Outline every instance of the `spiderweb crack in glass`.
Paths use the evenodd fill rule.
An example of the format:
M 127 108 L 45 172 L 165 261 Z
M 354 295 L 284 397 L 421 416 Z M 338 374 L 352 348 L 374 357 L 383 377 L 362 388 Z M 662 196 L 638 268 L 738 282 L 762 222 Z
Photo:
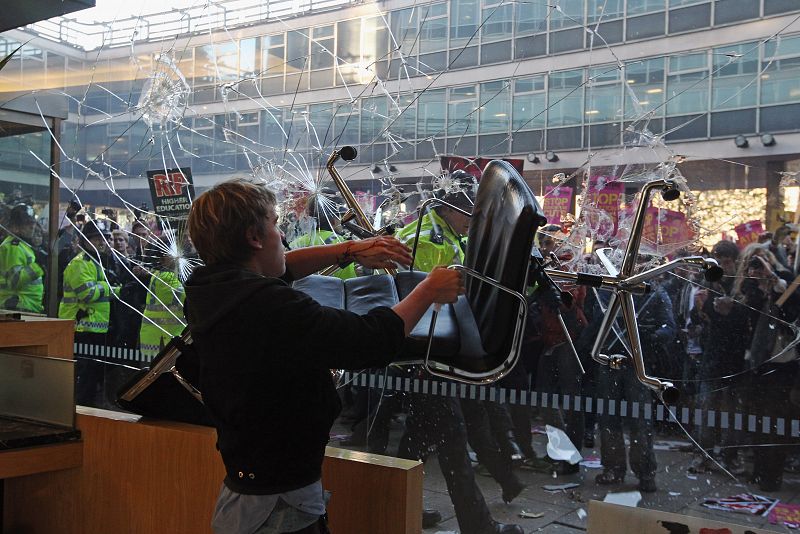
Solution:
M 156 68 L 146 81 L 143 87 L 136 109 L 142 113 L 142 120 L 151 130 L 155 128 L 165 129 L 180 125 L 185 113 L 188 103 L 191 89 L 184 76 L 169 56 L 162 54 L 155 58 Z
M 82 33 L 101 43 L 75 61 L 89 75 L 83 81 L 67 57 L 64 84 L 36 87 L 35 100 L 49 93 L 67 95 L 73 106 L 62 136 L 60 182 L 80 202 L 81 195 L 102 191 L 118 205 L 129 222 L 143 216 L 168 229 L 166 243 L 150 235 L 145 240 L 172 256 L 183 280 L 197 263 L 177 221 L 140 208 L 141 196 L 134 191 L 149 169 L 193 168 L 198 185 L 206 186 L 231 174 L 246 172 L 276 192 L 287 239 L 318 232 L 319 224 L 306 216 L 306 204 L 316 204 L 321 218 L 334 228 L 343 204 L 332 191 L 323 164 L 334 147 L 357 145 L 360 159 L 338 166 L 346 179 L 364 190 L 357 198 L 375 226 L 404 221 L 420 197 L 433 193 L 452 194 L 464 187 L 439 169 L 441 156 L 470 159 L 478 155 L 543 154 L 547 148 L 571 156 L 569 168 L 544 164 L 529 178 L 540 199 L 548 199 L 558 187 L 573 187 L 579 194 L 576 212 L 562 219 L 564 232 L 550 232 L 565 270 L 605 272 L 585 250 L 596 242 L 611 247 L 610 260 L 619 267 L 631 228 L 631 209 L 643 184 L 654 179 L 672 179 L 682 194 L 678 201 L 652 200 L 653 230 L 643 238 L 639 271 L 683 250 L 706 244 L 741 221 L 745 209 L 711 220 L 699 204 L 713 184 L 695 172 L 688 181 L 681 170 L 694 161 L 711 159 L 731 163 L 738 172 L 755 174 L 764 165 L 704 155 L 701 143 L 673 145 L 671 141 L 699 137 L 692 133 L 702 123 L 704 140 L 716 116 L 702 102 L 714 101 L 714 111 L 754 107 L 755 98 L 779 100 L 792 91 L 778 82 L 800 41 L 793 34 L 800 29 L 794 16 L 772 23 L 769 35 L 742 37 L 741 42 L 703 48 L 688 43 L 675 52 L 640 57 L 635 44 L 611 38 L 608 23 L 622 20 L 617 1 L 591 1 L 596 11 L 570 1 L 456 2 L 448 3 L 405 2 L 389 13 L 379 4 L 359 4 L 341 18 L 325 10 L 351 2 L 200 2 L 179 12 L 120 19 L 99 28 L 63 20 L 33 25 L 41 40 L 62 38 L 74 45 Z M 566 54 L 563 69 L 528 53 L 516 42 L 503 57 L 506 33 L 521 43 L 544 34 L 552 51 L 562 37 L 579 33 L 587 63 L 575 68 Z M 781 187 L 798 187 L 797 170 L 781 171 Z M 474 75 L 469 66 L 484 62 L 483 53 L 495 73 Z M 37 62 L 35 51 L 46 46 L 33 40 L 24 61 Z M 795 324 L 776 318 L 796 335 L 789 348 L 798 343 Z M 687 272 L 678 272 L 670 276 L 697 285 Z M 581 154 L 558 146 L 585 147 Z M 752 312 L 774 318 L 768 311 L 757 309 Z

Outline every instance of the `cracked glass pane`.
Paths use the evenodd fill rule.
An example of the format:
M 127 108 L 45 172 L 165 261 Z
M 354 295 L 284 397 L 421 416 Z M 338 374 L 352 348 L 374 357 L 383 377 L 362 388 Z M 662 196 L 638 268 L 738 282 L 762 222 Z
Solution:
M 405 2 L 391 4 L 326 0 L 304 2 L 233 0 L 144 3 L 132 10 L 114 3 L 0 33 L 0 59 L 14 52 L 0 72 L 0 183 L 3 248 L 25 243 L 21 261 L 2 253 L 0 307 L 58 316 L 75 296 L 68 266 L 75 256 L 102 267 L 97 282 L 114 294 L 105 336 L 76 344 L 82 372 L 98 383 L 79 391 L 79 402 L 108 406 L 128 367 L 143 368 L 184 326 L 182 285 L 200 262 L 184 226 L 194 196 L 231 177 L 249 177 L 275 191 L 285 241 L 294 248 L 360 238 L 341 220 L 351 206 L 325 167 L 332 152 L 354 145 L 357 156 L 336 166 L 373 229 L 412 227 L 424 200 L 472 194 L 475 183 L 463 181 L 462 170 L 478 179 L 488 160 L 506 159 L 516 167 L 537 198 L 549 223 L 537 232 L 535 262 L 554 282 L 538 278 L 528 291 L 528 313 L 516 376 L 492 386 L 455 384 L 452 397 L 462 404 L 470 448 L 493 476 L 494 460 L 507 478 L 498 481 L 503 500 L 516 500 L 513 479 L 540 494 L 536 471 L 578 481 L 583 491 L 556 490 L 566 511 L 558 523 L 586 529 L 582 501 L 617 492 L 626 472 L 645 494 L 656 484 L 663 499 L 646 497 L 638 506 L 684 513 L 770 529 L 769 513 L 757 521 L 711 499 L 741 494 L 731 482 L 755 481 L 747 491 L 797 493 L 798 395 L 799 229 L 800 11 L 786 3 L 760 0 L 756 10 L 720 0 L 564 0 Z M 406 368 L 336 374 L 356 422 L 350 443 L 384 453 L 397 424 L 437 386 Z M 563 429 L 585 463 L 546 462 L 544 423 Z M 482 416 L 511 424 L 480 449 L 487 432 L 469 426 Z M 50 206 L 49 177 L 59 185 L 59 206 Z M 628 460 L 622 427 L 632 430 Z M 457 515 L 441 528 L 465 526 Z

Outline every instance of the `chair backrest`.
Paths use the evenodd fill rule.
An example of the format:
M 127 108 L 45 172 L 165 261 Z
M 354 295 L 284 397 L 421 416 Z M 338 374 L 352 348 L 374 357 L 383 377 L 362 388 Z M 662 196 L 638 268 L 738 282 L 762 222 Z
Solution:
M 524 294 L 535 233 L 546 221 L 542 210 L 528 186 L 519 174 L 508 162 L 495 160 L 487 165 L 482 174 L 470 224 L 464 265 L 500 282 L 503 286 Z M 481 338 L 484 350 L 490 355 L 490 359 L 499 363 L 504 362 L 512 348 L 519 303 L 514 297 L 476 279 L 467 277 L 467 295 Z

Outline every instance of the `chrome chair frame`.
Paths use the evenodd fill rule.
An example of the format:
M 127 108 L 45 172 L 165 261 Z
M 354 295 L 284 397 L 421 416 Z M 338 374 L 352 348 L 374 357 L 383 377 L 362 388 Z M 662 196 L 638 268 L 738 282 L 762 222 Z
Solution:
M 173 344 L 168 351 L 149 371 L 145 377 L 141 379 L 138 383 L 123 394 L 120 398 L 125 401 L 132 402 L 135 398 L 156 381 L 161 374 L 168 373 L 172 373 L 178 382 L 194 397 L 200 402 L 203 402 L 201 392 L 197 389 L 180 374 L 176 366 L 177 359 L 181 355 L 181 351 L 179 347 Z M 188 345 L 192 343 L 192 339 L 191 335 L 188 331 L 181 336 L 181 340 L 184 344 Z
M 574 282 L 607 290 L 612 293 L 591 352 L 593 361 L 617 369 L 627 360 L 626 356 L 618 354 L 607 355 L 600 352 L 620 312 L 625 325 L 631 353 L 630 359 L 638 380 L 643 384 L 657 393 L 666 404 L 674 404 L 680 395 L 673 383 L 648 375 L 645 365 L 633 295 L 645 293 L 649 290 L 649 281 L 680 266 L 696 267 L 706 271 L 706 277 L 710 279 L 719 278 L 722 272 L 716 260 L 695 256 L 677 259 L 633 275 L 642 239 L 646 210 L 651 194 L 654 190 L 661 190 L 665 200 L 674 200 L 680 195 L 674 180 L 658 179 L 644 184 L 634 217 L 629 239 L 624 254 L 621 267 L 618 271 L 605 253 L 606 249 L 595 251 L 609 275 L 594 275 L 579 273 L 571 273 L 550 269 L 545 272 L 555 280 Z

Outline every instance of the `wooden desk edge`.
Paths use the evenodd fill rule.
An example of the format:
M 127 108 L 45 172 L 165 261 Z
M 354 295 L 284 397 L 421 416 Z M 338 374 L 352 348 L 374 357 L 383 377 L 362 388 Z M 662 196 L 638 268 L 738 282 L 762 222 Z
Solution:
M 409 471 L 421 467 L 422 463 L 416 460 L 410 460 L 387 456 L 327 446 L 325 456 L 329 458 L 341 459 L 345 460 L 398 469 Z
M 0 479 L 11 478 L 80 467 L 83 462 L 83 442 L 79 441 L 69 442 L 0 451 Z
M 113 420 L 123 423 L 137 424 L 169 431 L 188 432 L 200 434 L 216 434 L 215 428 L 180 422 L 143 417 L 132 414 L 79 406 L 77 410 L 79 429 L 81 417 L 94 417 Z M 327 446 L 325 456 L 334 459 L 339 459 L 410 471 L 423 465 L 418 460 L 411 460 Z

